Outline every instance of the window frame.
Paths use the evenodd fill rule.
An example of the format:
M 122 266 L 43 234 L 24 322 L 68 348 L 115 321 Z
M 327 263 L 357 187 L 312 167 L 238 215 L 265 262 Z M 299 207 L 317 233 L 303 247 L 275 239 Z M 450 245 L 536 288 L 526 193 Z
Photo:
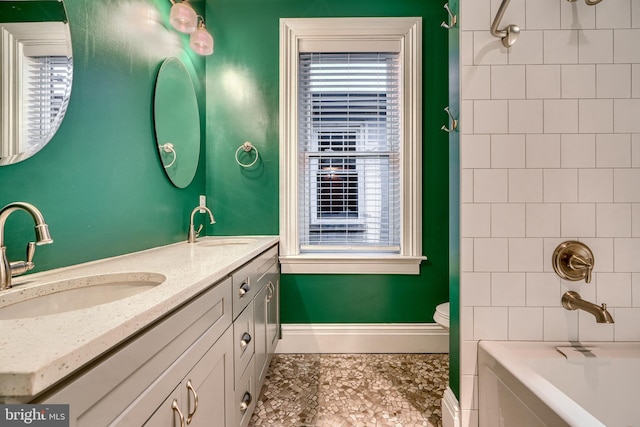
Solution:
M 392 17 L 384 18 L 280 18 L 280 183 L 279 187 L 280 201 L 280 259 L 282 272 L 286 274 L 420 274 L 420 262 L 426 259 L 422 254 L 422 82 L 422 19 L 418 17 Z M 402 109 L 401 142 L 401 243 L 399 254 L 369 252 L 365 253 L 338 247 L 333 252 L 311 253 L 300 253 L 299 225 L 298 136 L 298 54 L 305 51 L 348 52 L 392 51 L 400 52 Z

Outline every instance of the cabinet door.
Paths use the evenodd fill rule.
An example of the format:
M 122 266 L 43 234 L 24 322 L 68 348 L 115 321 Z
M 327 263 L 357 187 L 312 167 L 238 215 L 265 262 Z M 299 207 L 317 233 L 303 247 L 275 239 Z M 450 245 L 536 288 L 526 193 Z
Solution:
M 265 378 L 268 365 L 268 339 L 267 334 L 268 304 L 268 300 L 271 290 L 270 286 L 263 287 L 257 295 L 254 301 L 254 313 L 255 317 L 254 321 L 255 335 L 255 366 L 258 380 L 257 384 L 260 385 Z
M 146 427 L 178 427 L 184 424 L 184 414 L 181 408 L 182 396 L 181 398 L 182 387 L 177 387 L 169 397 L 165 400 L 151 417 L 144 425 Z
M 275 349 L 280 338 L 279 295 L 280 295 L 279 288 L 280 276 L 278 271 L 272 278 L 267 287 L 271 288 L 271 292 L 267 295 L 267 319 L 266 324 L 267 346 L 267 363 L 269 363 L 270 356 L 275 352 Z
M 233 337 L 230 328 L 216 344 L 212 347 L 187 376 L 183 382 L 183 390 L 185 414 L 185 422 L 191 427 L 223 427 L 232 425 L 233 416 L 232 412 L 234 391 L 233 350 Z

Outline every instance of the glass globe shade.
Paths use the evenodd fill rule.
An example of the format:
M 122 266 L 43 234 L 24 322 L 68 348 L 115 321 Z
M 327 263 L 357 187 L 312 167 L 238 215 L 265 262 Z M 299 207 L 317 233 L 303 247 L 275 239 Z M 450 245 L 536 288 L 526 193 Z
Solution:
M 200 55 L 210 55 L 213 53 L 214 45 L 214 41 L 212 36 L 206 29 L 202 23 L 196 31 L 191 34 L 190 39 L 190 46 L 193 51 Z
M 179 3 L 175 3 L 170 10 L 170 22 L 175 29 L 183 33 L 191 34 L 197 29 L 197 15 L 195 11 L 187 1 L 184 1 Z

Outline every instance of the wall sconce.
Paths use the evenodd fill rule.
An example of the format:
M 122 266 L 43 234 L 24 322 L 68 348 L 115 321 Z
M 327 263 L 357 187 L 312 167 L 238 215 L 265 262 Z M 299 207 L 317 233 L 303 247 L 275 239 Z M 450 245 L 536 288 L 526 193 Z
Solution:
M 171 0 L 172 6 L 170 12 L 170 24 L 178 31 L 186 34 L 190 34 L 190 47 L 196 53 L 204 56 L 212 54 L 214 43 L 212 35 L 206 29 L 203 17 L 197 14 L 189 2 L 189 0 L 183 0 L 179 2 Z

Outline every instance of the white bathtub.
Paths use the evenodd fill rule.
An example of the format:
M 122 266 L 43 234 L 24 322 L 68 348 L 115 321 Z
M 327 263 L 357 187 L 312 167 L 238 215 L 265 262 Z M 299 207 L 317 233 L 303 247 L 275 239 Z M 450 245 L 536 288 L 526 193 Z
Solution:
M 616 427 L 640 426 L 640 343 L 598 343 L 480 341 L 478 351 L 479 427 L 531 427 L 535 426 Z

